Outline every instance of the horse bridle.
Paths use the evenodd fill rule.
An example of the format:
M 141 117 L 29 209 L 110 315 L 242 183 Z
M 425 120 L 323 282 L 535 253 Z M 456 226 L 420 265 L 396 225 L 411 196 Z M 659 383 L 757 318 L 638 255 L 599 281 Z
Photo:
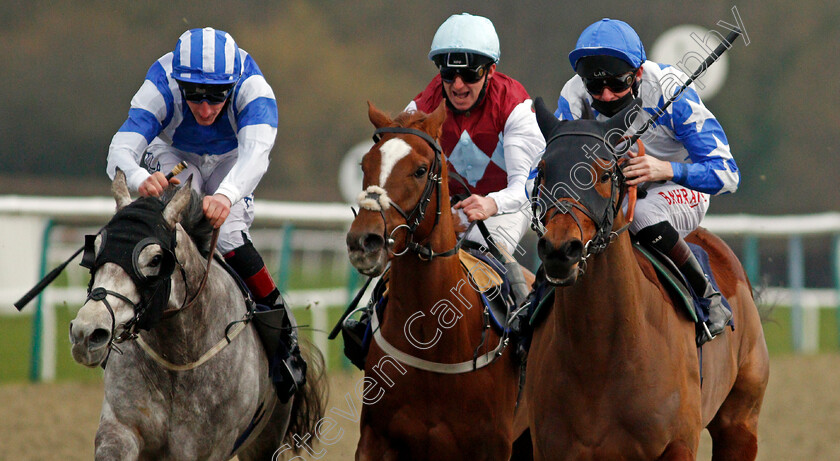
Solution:
M 541 211 L 541 182 L 545 175 L 541 167 L 537 167 L 537 175 L 534 182 L 532 194 L 532 209 L 531 226 L 541 239 L 545 235 L 544 226 L 541 221 L 541 216 L 553 211 L 549 219 L 557 214 L 567 214 L 572 216 L 583 238 L 583 226 L 576 214 L 571 211 L 575 209 L 579 210 L 595 224 L 596 230 L 594 236 L 585 243 L 582 256 L 579 262 L 579 269 L 581 274 L 585 273 L 586 261 L 590 256 L 601 253 L 622 233 L 629 228 L 630 222 L 615 231 L 612 229 L 614 220 L 618 213 L 627 190 L 625 186 L 626 177 L 619 164 L 620 157 L 629 150 L 629 145 L 620 150 L 613 147 L 602 137 L 590 132 L 578 131 L 570 131 L 556 134 L 546 142 L 546 150 L 550 143 L 564 136 L 585 136 L 592 137 L 600 141 L 610 149 L 610 159 L 604 159 L 612 162 L 612 166 L 609 171 L 611 186 L 610 196 L 600 216 L 588 206 L 568 197 L 551 198 L 553 202 Z
M 427 208 L 431 200 L 433 192 L 437 192 L 436 210 L 432 230 L 437 226 L 441 214 L 442 150 L 436 140 L 426 133 L 420 130 L 404 127 L 382 127 L 375 130 L 373 137 L 374 143 L 380 143 L 383 134 L 388 133 L 415 135 L 424 140 L 434 151 L 434 159 L 427 175 L 427 180 L 420 198 L 410 212 L 405 212 L 399 205 L 388 197 L 388 203 L 405 219 L 405 223 L 397 226 L 388 232 L 385 211 L 381 206 L 378 210 L 383 220 L 384 227 L 383 236 L 389 252 L 394 243 L 394 234 L 402 228 L 406 228 L 405 249 L 398 253 L 393 252 L 393 256 L 402 256 L 410 250 L 416 252 L 421 259 L 428 260 L 438 257 L 450 256 L 456 254 L 460 248 L 462 240 L 453 248 L 444 252 L 437 253 L 431 247 L 431 243 L 425 246 L 414 241 L 414 233 L 425 218 Z M 372 188 L 368 188 L 363 198 L 379 202 L 382 193 Z
M 138 339 L 138 326 L 143 320 L 148 311 L 152 296 L 141 296 L 140 302 L 134 302 L 126 296 L 120 293 L 100 286 L 93 288 L 93 281 L 95 273 L 98 268 L 94 263 L 95 257 L 93 247 L 96 236 L 102 233 L 100 229 L 100 233 L 86 236 L 85 250 L 81 265 L 90 269 L 91 278 L 85 303 L 90 300 L 103 302 L 111 318 L 111 333 L 109 342 L 106 347 L 121 352 L 116 345 L 131 340 Z M 165 274 L 159 273 L 155 277 L 161 283 L 169 285 L 174 267 L 178 267 L 185 287 L 185 295 L 181 307 L 163 310 L 160 319 L 167 319 L 172 317 L 192 306 L 195 302 L 205 286 L 213 258 L 213 254 L 219 235 L 219 228 L 213 230 L 210 246 L 210 252 L 207 259 L 208 263 L 196 292 L 192 298 L 188 300 L 189 284 L 183 265 L 177 258 L 175 251 L 175 230 L 172 231 L 173 248 L 167 248 L 159 239 L 152 237 L 146 238 L 137 243 L 133 252 L 132 260 L 136 262 L 136 257 L 142 249 L 151 244 L 157 244 L 162 248 L 164 255 L 164 260 L 172 260 L 163 270 Z M 114 296 L 131 306 L 134 313 L 131 319 L 122 324 L 123 332 L 116 337 L 116 314 L 107 299 L 108 295 Z M 137 267 L 132 267 L 131 271 L 137 271 Z M 122 267 L 129 274 L 129 269 Z

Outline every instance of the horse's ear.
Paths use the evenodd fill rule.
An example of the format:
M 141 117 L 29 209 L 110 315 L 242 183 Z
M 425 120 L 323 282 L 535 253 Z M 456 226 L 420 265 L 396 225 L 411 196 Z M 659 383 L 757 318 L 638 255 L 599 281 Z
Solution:
M 132 202 L 129 191 L 127 186 L 125 174 L 121 169 L 117 168 L 111 189 L 116 202 L 116 206 L 117 212 Z
M 545 105 L 544 100 L 540 97 L 538 97 L 534 100 L 533 105 L 536 115 L 538 124 L 543 135 L 547 139 L 549 139 L 551 135 L 560 123 L 560 122 L 554 115 Z
M 441 134 L 442 126 L 446 118 L 446 108 L 445 101 L 442 101 L 436 109 L 428 116 L 424 122 L 424 131 L 431 135 L 433 138 L 438 139 Z
M 372 124 L 377 128 L 381 128 L 386 126 L 390 126 L 393 122 L 391 118 L 383 112 L 379 110 L 368 100 L 369 112 L 369 118 Z
M 585 98 L 582 102 L 581 120 L 596 120 L 596 116 L 595 116 L 590 104 Z
M 183 212 L 189 203 L 191 198 L 191 192 L 192 174 L 175 194 L 163 210 L 163 216 L 168 228 L 174 231 L 176 223 L 180 222 Z

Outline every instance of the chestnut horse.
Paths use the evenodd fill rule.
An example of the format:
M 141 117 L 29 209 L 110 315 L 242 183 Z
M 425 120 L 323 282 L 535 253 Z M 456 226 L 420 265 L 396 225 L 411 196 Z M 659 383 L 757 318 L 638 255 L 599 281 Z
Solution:
M 369 117 L 380 137 L 362 161 L 364 190 L 359 199 L 360 210 L 347 235 L 348 256 L 356 270 L 368 276 L 380 275 L 390 261 L 388 299 L 383 318 L 372 321 L 373 336 L 365 364 L 365 390 L 356 460 L 508 460 L 514 436 L 513 423 L 520 371 L 511 354 L 502 355 L 507 342 L 489 327 L 479 292 L 472 288 L 457 254 L 458 244 L 450 208 L 447 163 L 436 141 L 446 114 L 442 104 L 430 115 L 421 112 L 401 113 L 393 119 L 369 104 Z
M 633 113 L 639 111 L 638 102 L 604 123 L 592 120 L 558 121 L 538 98 L 535 104 L 539 124 L 548 144 L 538 174 L 540 196 L 534 224 L 541 236 L 537 247 L 548 281 L 556 285 L 554 304 L 535 330 L 528 360 L 526 391 L 535 459 L 590 459 L 695 460 L 701 430 L 706 426 L 713 439 L 713 460 L 751 460 L 756 458 L 758 416 L 769 374 L 768 353 L 749 281 L 736 257 L 723 241 L 701 227 L 688 238 L 703 247 L 709 254 L 714 276 L 733 310 L 735 330 L 727 330 L 698 350 L 695 343 L 695 325 L 688 315 L 678 311 L 658 280 L 651 264 L 634 251 L 621 203 L 628 190 L 616 158 L 622 152 L 605 139 L 623 136 Z M 593 181 L 586 188 L 579 185 L 590 173 Z

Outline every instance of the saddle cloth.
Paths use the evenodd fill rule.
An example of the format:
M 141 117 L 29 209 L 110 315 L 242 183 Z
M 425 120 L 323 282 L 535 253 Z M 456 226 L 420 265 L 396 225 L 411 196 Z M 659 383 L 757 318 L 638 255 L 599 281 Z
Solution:
M 676 309 L 682 311 L 693 321 L 697 324 L 708 321 L 708 315 L 702 306 L 703 299 L 692 290 L 682 274 L 668 257 L 650 247 L 644 246 L 637 242 L 633 242 L 634 249 L 650 261 L 656 272 L 658 277 L 673 301 Z M 542 283 L 532 292 L 532 311 L 529 322 L 533 327 L 541 320 L 543 315 L 553 304 L 554 291 L 543 279 Z M 702 247 L 689 243 L 689 246 L 715 289 L 720 290 L 712 272 L 708 255 Z M 722 301 L 725 307 L 731 311 L 731 307 L 726 298 L 722 296 Z M 730 326 L 734 325 L 730 322 Z

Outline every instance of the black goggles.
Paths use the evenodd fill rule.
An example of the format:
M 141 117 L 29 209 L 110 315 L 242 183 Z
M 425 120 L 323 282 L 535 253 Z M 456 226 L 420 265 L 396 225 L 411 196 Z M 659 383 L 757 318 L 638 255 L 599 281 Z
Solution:
M 440 71 L 441 79 L 448 84 L 454 82 L 456 75 L 460 76 L 464 83 L 470 84 L 475 83 L 482 79 L 485 75 L 487 70 L 487 65 L 474 67 L 446 67 L 444 66 L 440 67 Z
M 209 104 L 214 105 L 224 103 L 230 95 L 233 89 L 233 85 L 205 85 L 195 84 L 179 83 L 185 99 L 191 102 L 200 103 L 206 100 Z
M 595 78 L 581 77 L 589 93 L 598 95 L 602 93 L 605 87 L 610 89 L 614 93 L 619 93 L 625 91 L 631 87 L 634 82 L 636 70 L 619 75 L 613 75 L 601 78 Z

